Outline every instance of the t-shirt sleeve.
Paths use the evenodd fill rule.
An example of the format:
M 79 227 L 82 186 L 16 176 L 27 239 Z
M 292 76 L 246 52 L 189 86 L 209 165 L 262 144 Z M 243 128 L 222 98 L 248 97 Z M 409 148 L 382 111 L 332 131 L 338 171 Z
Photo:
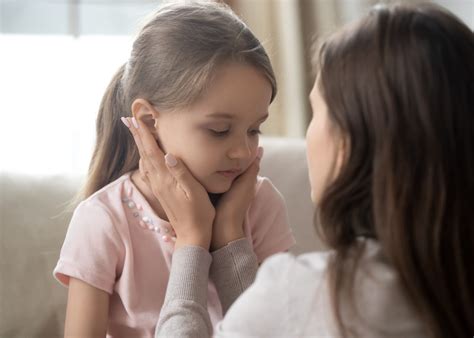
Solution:
M 114 225 L 113 219 L 110 213 L 104 205 L 97 201 L 89 200 L 81 203 L 75 210 L 69 225 L 57 265 L 53 273 L 54 277 L 64 286 L 68 286 L 70 277 L 82 280 L 92 286 L 112 294 L 114 284 L 118 275 L 119 263 L 122 259 L 124 251 L 122 242 L 118 232 Z
M 259 180 L 255 199 L 249 209 L 248 218 L 254 251 L 260 264 L 266 258 L 276 253 L 286 251 L 295 244 L 295 240 L 291 228 L 289 224 L 288 215 L 284 199 L 280 192 L 276 189 L 269 179 L 264 177 L 259 177 Z

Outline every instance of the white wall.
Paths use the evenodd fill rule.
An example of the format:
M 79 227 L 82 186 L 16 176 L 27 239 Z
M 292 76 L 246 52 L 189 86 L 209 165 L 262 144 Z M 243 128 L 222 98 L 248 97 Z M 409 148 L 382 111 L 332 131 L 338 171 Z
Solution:
M 128 58 L 133 37 L 90 36 L 76 39 L 65 35 L 31 35 L 27 36 L 11 35 L 0 35 L 0 171 L 34 174 L 79 173 L 86 172 L 95 137 L 95 120 L 102 95 L 113 74 Z
M 435 2 L 447 8 L 460 18 L 474 31 L 474 0 L 436 0 Z

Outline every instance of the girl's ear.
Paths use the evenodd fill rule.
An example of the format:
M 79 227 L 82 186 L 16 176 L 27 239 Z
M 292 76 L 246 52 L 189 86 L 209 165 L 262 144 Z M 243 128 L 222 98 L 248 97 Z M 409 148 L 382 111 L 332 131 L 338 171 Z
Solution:
M 135 119 L 139 120 L 145 125 L 155 138 L 158 141 L 158 135 L 157 131 L 155 127 L 155 123 L 159 113 L 158 112 L 153 105 L 150 104 L 147 100 L 140 98 L 134 100 L 131 107 L 132 114 Z

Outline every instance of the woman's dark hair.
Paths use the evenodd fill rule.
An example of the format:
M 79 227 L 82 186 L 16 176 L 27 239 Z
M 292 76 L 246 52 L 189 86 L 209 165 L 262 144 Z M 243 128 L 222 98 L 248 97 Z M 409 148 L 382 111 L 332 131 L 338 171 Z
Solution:
M 363 20 L 328 38 L 320 50 L 318 64 L 320 79 L 320 89 L 328 107 L 330 120 L 346 141 L 348 151 L 339 175 L 325 191 L 317 211 L 318 229 L 326 243 L 335 251 L 329 270 L 332 300 L 340 329 L 347 334 L 341 313 L 343 287 L 352 290 L 357 261 L 363 248 L 357 245 L 357 237 L 362 234 L 377 238 L 384 255 L 397 271 L 406 297 L 422 320 L 430 337 L 472 337 L 474 329 L 474 219 L 472 214 L 474 190 L 474 33 L 448 10 L 432 4 L 405 5 L 377 5 Z

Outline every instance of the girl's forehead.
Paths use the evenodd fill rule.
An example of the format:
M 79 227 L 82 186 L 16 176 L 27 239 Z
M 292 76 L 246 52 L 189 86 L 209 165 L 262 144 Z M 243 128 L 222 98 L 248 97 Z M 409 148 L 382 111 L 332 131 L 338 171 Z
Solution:
M 181 124 L 194 123 L 238 123 L 259 124 L 264 122 L 269 116 L 268 108 L 261 111 L 254 110 L 250 111 L 238 110 L 215 110 L 210 107 L 201 107 L 190 107 L 181 109 L 167 114 L 162 114 L 168 119 L 175 120 L 176 122 Z
M 246 111 L 240 110 L 229 114 L 225 113 L 218 112 L 214 114 L 209 114 L 205 115 L 205 119 L 215 121 L 247 121 L 250 123 L 264 122 L 269 116 L 268 110 L 259 110 L 261 111 L 254 110 L 250 110 Z
M 192 120 L 221 121 L 244 121 L 250 123 L 256 123 L 267 118 L 273 91 L 272 86 L 268 79 L 252 66 L 237 64 L 230 64 L 219 70 L 201 97 L 188 107 L 183 109 L 184 116 Z

